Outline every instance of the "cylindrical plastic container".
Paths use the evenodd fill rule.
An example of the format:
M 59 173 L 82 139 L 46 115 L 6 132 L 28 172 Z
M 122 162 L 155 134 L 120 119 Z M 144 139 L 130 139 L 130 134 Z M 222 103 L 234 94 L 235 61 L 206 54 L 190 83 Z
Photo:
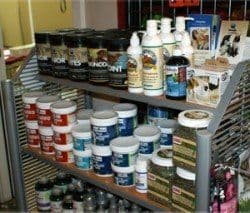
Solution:
M 129 187 L 134 185 L 135 183 L 135 178 L 134 171 L 135 173 L 135 168 L 134 166 L 126 167 L 119 167 L 112 165 L 111 165 L 114 175 L 114 183 L 118 185 L 118 186 Z
M 90 126 L 90 118 L 93 114 L 94 113 L 93 109 L 86 109 L 84 110 L 79 110 L 76 115 L 78 125 L 79 124 L 85 124 Z
M 173 158 L 174 164 L 178 167 L 180 167 L 188 170 L 194 172 L 196 171 L 196 160 L 197 144 L 196 131 L 199 130 L 206 129 L 213 115 L 211 112 L 206 111 L 197 109 L 198 110 L 187 110 L 179 113 L 178 118 L 179 127 L 175 130 L 173 138 Z
M 53 135 L 54 133 L 52 128 L 50 127 L 45 127 L 39 126 L 39 131 L 41 142 L 41 149 L 44 154 L 52 154 L 56 153 L 54 151 L 54 140 Z
M 30 120 L 28 121 L 37 120 L 37 113 L 36 100 L 44 95 L 44 93 L 42 92 L 29 92 L 24 94 L 23 94 L 22 98 L 24 111 L 24 116 L 25 120 Z
M 93 169 L 95 173 L 99 176 L 111 176 L 113 175 L 111 167 L 112 152 L 109 146 L 97 146 L 92 144 L 91 146 L 92 152 L 92 157 Z
M 134 136 L 140 141 L 139 151 L 139 155 L 142 155 L 147 157 L 151 157 L 152 153 L 157 149 L 159 148 L 160 132 L 160 131 L 157 127 L 150 125 L 142 125 L 137 128 L 136 128 L 134 132 Z
M 176 120 L 172 120 L 171 119 L 167 120 L 159 120 L 156 124 L 156 126 L 160 129 L 161 133 L 160 142 L 160 147 L 163 148 L 171 148 L 172 150 L 173 140 L 173 133 L 176 128 L 177 128 L 178 124 Z
M 73 147 L 73 143 L 69 143 L 71 144 L 62 145 L 54 144 L 55 152 L 55 157 L 56 161 L 63 163 L 72 163 L 74 162 Z
M 74 125 L 64 126 L 58 126 L 52 125 L 52 127 L 54 131 L 54 142 L 59 145 L 64 145 L 68 144 L 73 143 L 73 137 L 71 133 L 71 131 Z
M 154 125 L 160 120 L 164 120 L 169 118 L 169 113 L 167 109 L 162 107 L 152 106 L 153 105 L 148 105 L 147 110 L 147 120 L 148 124 L 150 124 Z
M 58 96 L 46 95 L 42 97 L 41 97 L 36 100 L 36 104 L 38 117 L 38 122 L 39 126 L 45 126 L 50 127 L 52 124 L 52 113 L 50 107 L 50 105 L 54 103 L 55 102 L 60 100 L 60 97 Z
M 135 183 L 136 191 L 140 192 L 141 193 L 147 193 L 147 187 L 148 189 L 147 182 L 147 165 L 148 159 L 144 157 L 140 156 L 137 159 L 135 167 Z
M 75 112 L 77 108 L 76 103 L 72 101 L 62 100 L 64 101 L 59 101 L 51 105 L 52 117 L 52 119 L 53 125 L 58 126 L 68 126 L 74 124 L 76 121 L 76 116 Z
M 51 74 L 51 52 L 49 40 L 49 34 L 52 32 L 48 32 L 44 31 L 45 32 L 35 32 L 36 51 L 38 67 L 39 67 L 39 72 L 43 74 Z
M 122 104 L 117 104 L 113 106 L 113 110 L 118 113 L 118 126 L 119 136 L 132 136 L 133 134 L 134 129 L 137 127 L 137 106 L 133 104 L 127 103 L 120 103 Z
M 77 151 L 82 151 L 89 150 L 91 149 L 90 144 L 91 146 L 91 130 L 89 125 L 82 124 L 78 124 L 72 128 L 72 132 L 74 144 L 74 149 Z
M 92 169 L 92 161 L 91 156 L 92 152 L 91 149 L 83 151 L 80 151 L 73 149 L 74 157 L 75 161 L 75 165 L 79 168 L 84 170 L 88 170 Z
M 91 129 L 93 134 L 93 138 L 92 140 L 93 144 L 100 146 L 109 146 L 110 141 L 118 136 L 117 129 L 118 115 L 117 113 L 113 111 L 106 110 L 104 111 L 100 111 L 96 112 L 92 115 L 90 119 L 91 123 Z
M 38 127 L 38 125 L 37 121 L 25 121 L 26 128 L 27 132 L 28 144 L 29 146 L 35 148 L 39 148 L 40 146 L 41 141 L 40 138 Z
M 88 57 L 88 63 L 90 72 L 90 76 L 89 79 L 91 82 L 98 83 L 104 83 L 108 82 L 108 68 L 107 49 L 107 38 L 103 35 L 94 34 L 93 36 L 89 36 L 87 39 Z
M 110 146 L 112 153 L 112 163 L 114 166 L 123 167 L 129 167 L 135 164 L 138 153 L 139 145 L 139 140 L 133 137 L 119 137 L 114 139 L 110 142 Z

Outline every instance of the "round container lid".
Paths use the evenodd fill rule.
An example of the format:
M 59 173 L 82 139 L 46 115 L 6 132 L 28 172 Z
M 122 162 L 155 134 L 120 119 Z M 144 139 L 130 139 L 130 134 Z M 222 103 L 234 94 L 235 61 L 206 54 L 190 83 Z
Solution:
M 101 156 L 111 156 L 112 154 L 111 150 L 109 146 L 99 146 L 92 144 L 91 145 L 92 152 L 94 155 Z
M 54 133 L 52 128 L 51 127 L 47 127 L 39 126 L 39 133 L 42 135 L 48 136 L 52 136 Z
M 25 122 L 26 128 L 31 129 L 38 129 L 38 121 L 31 121 L 25 120 Z
M 91 136 L 91 130 L 89 125 L 81 124 L 79 124 L 75 126 L 72 129 L 72 133 L 73 137 L 80 138 L 90 138 Z
M 107 49 L 107 38 L 106 36 L 101 34 L 96 34 L 96 33 L 93 35 L 91 35 L 87 37 L 87 46 L 88 48 L 92 48 Z
M 50 105 L 55 102 L 60 100 L 60 97 L 56 95 L 45 95 L 45 96 L 38 98 L 36 102 L 38 108 L 43 109 L 50 109 Z
M 54 147 L 56 150 L 63 151 L 71 151 L 73 148 L 73 143 L 70 143 L 65 145 L 61 145 L 54 143 Z
M 90 120 L 92 125 L 101 126 L 110 126 L 116 124 L 117 124 L 118 118 L 118 114 L 115 112 L 111 110 L 103 110 L 105 111 L 100 111 L 96 112 L 91 116 Z
M 134 165 L 127 167 L 118 167 L 112 164 L 111 163 L 111 167 L 114 172 L 119 173 L 131 173 L 135 171 L 135 166 Z
M 55 132 L 65 134 L 66 133 L 70 133 L 72 129 L 75 125 L 76 124 L 70 124 L 67 126 L 56 126 L 52 124 L 52 127 Z
M 61 100 L 63 101 L 58 101 L 52 104 L 51 105 L 51 110 L 53 113 L 60 114 L 66 114 L 73 113 L 77 108 L 76 103 L 72 101 L 66 100 Z
M 176 170 L 177 175 L 184 179 L 195 181 L 195 177 L 196 177 L 195 173 L 193 173 L 189 171 L 179 167 L 177 167 Z
M 160 132 L 159 128 L 156 127 L 152 125 L 142 125 L 137 128 L 136 128 L 134 132 L 134 136 L 139 139 L 139 141 L 147 142 L 151 142 L 159 139 L 160 137 Z
M 161 148 L 162 149 L 158 149 L 153 152 L 152 157 L 152 162 L 157 165 L 165 167 L 172 167 L 173 165 L 172 157 L 173 155 L 172 150 Z
M 27 103 L 32 104 L 36 103 L 36 100 L 44 95 L 44 93 L 42 92 L 29 92 L 24 94 L 23 93 L 22 99 L 24 103 Z
M 156 122 L 156 126 L 161 127 L 159 128 L 170 129 L 176 129 L 178 126 L 178 122 L 176 120 L 170 119 L 164 119 L 160 120 L 157 120 Z
M 94 112 L 93 109 L 83 109 L 85 110 L 80 110 L 78 111 L 76 116 L 77 118 L 77 120 L 89 120 L 91 116 L 92 116 Z
M 178 117 L 178 121 L 181 125 L 192 128 L 204 128 L 208 126 L 210 121 L 212 118 L 213 114 L 207 111 L 203 110 L 198 110 L 199 109 L 195 110 L 187 110 L 180 113 L 179 113 Z
M 92 150 L 91 149 L 82 151 L 77 150 L 73 149 L 73 154 L 77 156 L 84 157 L 91 157 L 92 153 Z
M 35 32 L 35 42 L 38 43 L 48 43 L 49 41 L 49 34 L 53 32 L 49 31 L 42 31 L 40 32 Z
M 113 106 L 113 110 L 117 112 L 119 116 L 119 118 L 125 118 L 135 116 L 137 115 L 137 106 L 133 104 L 127 103 L 120 103 L 122 104 L 117 104 Z
M 108 43 L 108 51 L 126 51 L 130 44 L 130 40 L 129 40 L 128 36 L 117 35 L 113 34 L 115 35 L 110 35 L 108 38 L 107 45 Z
M 50 44 L 53 45 L 60 45 L 64 44 L 65 40 L 65 35 L 69 32 L 54 32 L 49 35 Z
M 126 153 L 136 152 L 139 148 L 139 143 L 138 139 L 135 138 L 130 136 L 131 137 L 119 137 L 112 140 L 111 139 L 110 146 L 111 150 L 114 152 L 125 154 Z

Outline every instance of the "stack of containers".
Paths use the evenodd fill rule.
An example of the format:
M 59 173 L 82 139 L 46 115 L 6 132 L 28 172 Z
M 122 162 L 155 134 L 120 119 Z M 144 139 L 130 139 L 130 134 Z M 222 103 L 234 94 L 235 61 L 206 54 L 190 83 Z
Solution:
M 52 127 L 56 135 L 58 136 L 56 141 L 54 145 L 55 149 L 55 157 L 56 161 L 64 163 L 70 163 L 74 162 L 73 149 L 73 139 L 71 133 L 72 127 L 75 125 L 76 121 L 76 111 L 77 107 L 75 102 L 67 100 L 62 100 L 64 101 L 58 101 L 56 102 L 51 105 L 52 117 Z
M 41 92 L 31 92 L 23 94 L 22 98 L 24 107 L 24 111 L 25 123 L 28 135 L 28 144 L 30 147 L 39 148 L 41 143 L 38 129 L 37 112 L 36 105 L 36 101 L 39 97 L 43 96 L 43 93 Z

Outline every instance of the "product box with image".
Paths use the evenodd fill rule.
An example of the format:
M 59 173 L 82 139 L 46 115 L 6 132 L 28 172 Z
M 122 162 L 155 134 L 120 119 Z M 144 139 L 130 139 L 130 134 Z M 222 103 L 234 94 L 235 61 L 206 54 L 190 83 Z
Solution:
M 194 68 L 195 69 L 189 69 L 187 72 L 187 92 L 186 101 L 189 102 L 207 106 L 215 108 L 220 101 L 221 97 L 223 94 L 230 80 L 230 76 L 227 70 L 223 69 L 217 70 L 210 70 Z

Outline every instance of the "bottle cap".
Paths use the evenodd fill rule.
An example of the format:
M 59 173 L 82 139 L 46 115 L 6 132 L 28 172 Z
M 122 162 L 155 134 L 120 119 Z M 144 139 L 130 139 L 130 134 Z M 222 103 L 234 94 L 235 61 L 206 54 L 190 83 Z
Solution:
M 157 32 L 157 25 L 158 23 L 157 22 L 159 21 L 155 20 L 147 20 L 147 25 L 146 29 L 147 33 L 149 36 L 153 36 L 157 34 L 158 30 Z
M 176 18 L 176 30 L 180 32 L 185 31 L 185 21 L 188 20 L 194 20 L 194 19 L 190 17 L 178 16 Z
M 137 47 L 140 45 L 140 41 L 138 36 L 137 33 L 138 32 L 133 32 L 133 33 L 130 40 L 130 46 Z
M 161 32 L 164 33 L 170 33 L 171 31 L 171 25 L 172 19 L 170 18 L 162 18 L 161 21 Z

